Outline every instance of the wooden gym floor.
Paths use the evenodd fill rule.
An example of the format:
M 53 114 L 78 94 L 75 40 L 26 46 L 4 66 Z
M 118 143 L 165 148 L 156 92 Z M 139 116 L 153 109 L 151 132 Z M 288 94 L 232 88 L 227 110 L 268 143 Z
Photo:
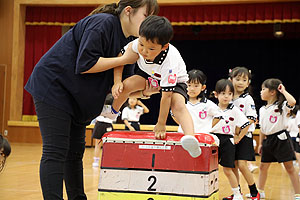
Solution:
M 0 200 L 16 200 L 20 199 L 25 200 L 42 200 L 42 195 L 39 180 L 39 161 L 41 156 L 42 148 L 40 144 L 22 144 L 12 143 L 12 154 L 7 160 L 6 166 L 4 170 L 0 175 Z M 293 196 L 294 192 L 287 174 L 283 166 L 277 163 L 273 163 L 270 168 L 269 171 L 267 183 L 265 190 L 267 199 L 278 200 L 291 200 Z M 92 167 L 94 148 L 87 148 L 84 157 L 84 171 L 85 191 L 89 200 L 97 200 L 97 194 L 99 170 L 100 169 Z M 219 190 L 220 200 L 225 196 L 231 195 L 231 190 L 228 182 L 221 168 L 219 170 Z M 245 195 L 249 191 L 245 181 L 241 176 L 241 183 L 242 191 Z M 254 174 L 255 181 L 257 182 L 258 176 L 258 170 Z M 257 161 L 253 164 L 259 165 L 260 156 L 257 156 Z M 65 193 L 64 194 L 64 199 L 68 199 Z

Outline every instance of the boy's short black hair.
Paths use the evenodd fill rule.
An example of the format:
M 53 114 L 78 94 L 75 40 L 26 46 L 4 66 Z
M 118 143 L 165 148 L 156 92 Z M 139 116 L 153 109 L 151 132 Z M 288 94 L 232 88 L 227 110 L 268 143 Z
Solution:
M 161 16 L 151 15 L 146 18 L 142 23 L 139 30 L 139 35 L 146 38 L 146 40 L 150 40 L 154 43 L 160 44 L 163 46 L 169 43 L 173 36 L 173 28 L 170 22 L 167 18 Z

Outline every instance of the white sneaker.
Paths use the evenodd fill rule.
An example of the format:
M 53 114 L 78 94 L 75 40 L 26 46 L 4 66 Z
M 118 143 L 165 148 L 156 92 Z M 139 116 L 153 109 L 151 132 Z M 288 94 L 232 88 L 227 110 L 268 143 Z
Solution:
M 99 163 L 97 162 L 93 162 L 92 165 L 94 167 L 99 167 Z
M 265 199 L 265 193 L 264 192 L 260 192 L 260 199 Z M 245 197 L 248 198 L 252 197 L 250 193 L 249 194 L 245 194 Z
M 186 135 L 181 138 L 181 144 L 184 149 L 187 150 L 192 157 L 195 158 L 201 155 L 201 148 L 199 147 L 199 143 L 197 139 L 193 136 L 189 135 Z
M 120 113 L 121 112 L 115 113 L 113 112 L 112 107 L 111 105 L 104 105 L 104 106 L 100 115 L 104 117 L 108 118 L 114 121 L 116 120 Z
M 243 198 L 241 194 L 239 195 L 234 195 L 232 200 L 243 200 Z

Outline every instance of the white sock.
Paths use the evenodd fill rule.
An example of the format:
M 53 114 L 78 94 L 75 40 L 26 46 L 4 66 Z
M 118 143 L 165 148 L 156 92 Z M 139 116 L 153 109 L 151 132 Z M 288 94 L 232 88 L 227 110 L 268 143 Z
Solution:
M 99 157 L 94 157 L 94 163 L 98 163 L 99 161 Z
M 265 192 L 263 191 L 265 190 L 261 190 L 257 188 L 257 189 L 260 194 Z
M 237 196 L 241 195 L 239 187 L 235 188 L 232 188 L 232 189 L 234 196 Z

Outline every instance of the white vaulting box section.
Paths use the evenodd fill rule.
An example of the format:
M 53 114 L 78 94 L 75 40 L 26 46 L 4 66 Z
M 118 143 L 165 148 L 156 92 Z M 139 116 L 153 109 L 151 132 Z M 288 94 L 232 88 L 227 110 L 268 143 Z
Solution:
M 218 200 L 218 156 L 217 147 L 212 136 L 208 134 L 195 134 L 199 142 L 203 154 L 196 158 L 191 157 L 187 151 L 181 147 L 180 140 L 183 135 L 182 133 L 167 133 L 165 140 L 156 140 L 153 132 L 112 131 L 104 135 L 103 140 L 103 150 L 98 190 L 98 200 L 198 200 L 203 199 Z

